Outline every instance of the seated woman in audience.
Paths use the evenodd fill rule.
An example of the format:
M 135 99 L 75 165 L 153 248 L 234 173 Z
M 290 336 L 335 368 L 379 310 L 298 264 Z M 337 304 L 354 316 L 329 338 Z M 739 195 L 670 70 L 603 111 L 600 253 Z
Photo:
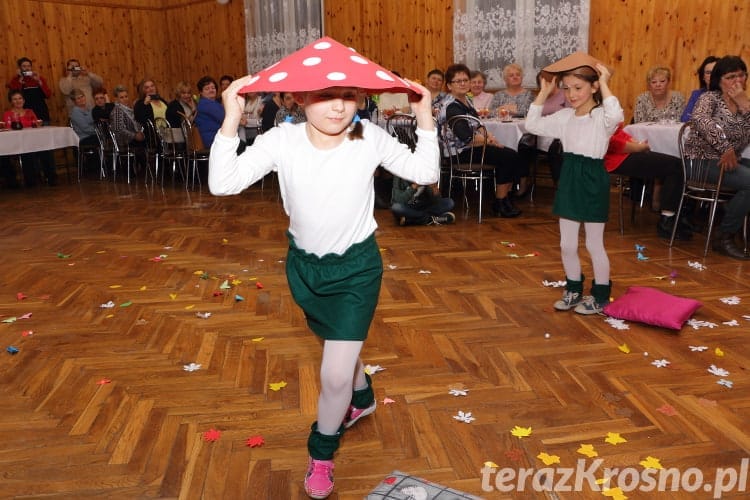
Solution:
M 723 169 L 722 187 L 736 191 L 731 200 L 724 205 L 724 214 L 719 226 L 713 248 L 718 252 L 736 259 L 746 260 L 750 259 L 735 241 L 736 235 L 742 230 L 745 216 L 750 212 L 750 160 L 741 157 L 741 153 L 750 143 L 750 99 L 747 93 L 747 68 L 745 63 L 739 56 L 724 56 L 716 62 L 710 78 L 708 91 L 699 97 L 692 114 L 693 127 L 687 140 L 685 154 L 687 158 L 708 160 L 712 178 L 716 180 Z
M 191 123 L 194 121 L 197 110 L 196 102 L 193 98 L 190 85 L 182 80 L 176 86 L 174 92 L 174 99 L 167 104 L 166 119 L 172 129 L 180 129 L 182 120 L 186 117 Z
M 522 212 L 514 206 L 509 196 L 510 190 L 514 179 L 528 174 L 527 169 L 516 151 L 499 143 L 492 135 L 488 133 L 484 159 L 485 164 L 494 166 L 496 185 L 495 198 L 492 208 L 493 213 L 497 216 L 510 218 L 519 216 Z M 443 99 L 438 117 L 438 123 L 442 128 L 453 116 L 464 115 L 478 116 L 476 111 L 467 95 L 470 89 L 469 82 L 470 70 L 464 64 L 453 64 L 446 71 L 446 79 L 450 93 Z M 481 148 L 481 144 L 477 143 L 480 139 L 468 125 L 464 128 L 455 130 L 456 136 L 448 138 L 459 152 L 459 160 L 468 160 L 472 153 L 472 149 Z
M 711 73 L 714 67 L 718 57 L 711 55 L 704 59 L 697 71 L 697 75 L 700 87 L 692 92 L 682 114 L 681 119 L 682 122 L 686 122 L 690 120 L 693 109 L 699 97 L 708 89 Z
M 490 109 L 490 104 L 494 95 L 491 93 L 485 92 L 486 76 L 480 71 L 471 71 L 470 78 L 470 87 L 474 106 L 477 111 Z
M 213 142 L 214 138 L 222 123 L 225 115 L 224 108 L 217 100 L 217 85 L 215 80 L 209 76 L 204 76 L 198 81 L 197 86 L 200 96 L 197 106 L 197 111 L 195 120 L 195 124 L 198 128 L 203 144 L 206 148 L 210 148 Z
M 452 199 L 442 197 L 436 183 L 430 186 L 418 185 L 395 176 L 392 180 L 391 210 L 397 224 L 401 226 L 418 225 L 433 225 L 450 224 L 455 221 L 455 216 L 451 211 L 455 205 Z
M 129 94 L 127 88 L 119 84 L 114 90 L 115 98 L 115 105 L 110 116 L 110 127 L 114 134 L 116 140 L 120 146 L 132 146 L 138 149 L 145 148 L 145 138 L 142 125 L 135 120 L 134 111 L 129 105 Z
M 275 126 L 276 114 L 282 105 L 280 93 L 276 92 L 268 94 L 263 98 L 261 116 L 261 131 L 265 132 Z
M 495 93 L 490 104 L 490 110 L 494 112 L 501 109 L 509 112 L 512 116 L 521 117 L 525 116 L 531 103 L 534 99 L 533 93 L 522 86 L 523 78 L 523 70 L 520 65 L 513 63 L 503 67 L 503 78 L 506 85 L 506 89 Z
M 671 79 L 671 72 L 669 68 L 657 66 L 652 68 L 648 71 L 646 79 L 648 90 L 637 97 L 634 112 L 634 122 L 655 122 L 667 120 L 672 121 L 678 121 L 684 108 L 685 103 L 683 95 L 679 92 L 670 89 Z
M 98 140 L 96 136 L 95 123 L 91 110 L 88 108 L 84 92 L 79 89 L 74 89 L 71 93 L 71 98 L 74 102 L 74 106 L 70 113 L 70 119 L 72 128 L 78 136 L 80 145 L 89 145 L 91 146 L 98 145 Z
M 637 141 L 623 130 L 623 123 L 610 138 L 608 150 L 604 158 L 605 168 L 612 174 L 620 175 L 642 179 L 657 178 L 663 179 L 663 185 L 660 191 L 660 206 L 661 216 L 657 226 L 657 233 L 661 238 L 670 239 L 675 221 L 675 214 L 680 200 L 683 175 L 681 163 L 679 158 L 656 152 L 651 151 L 647 142 Z M 684 216 L 679 221 L 675 239 L 684 240 L 691 240 L 693 227 Z
M 157 87 L 154 81 L 150 79 L 144 79 L 138 85 L 139 98 L 135 103 L 133 107 L 134 115 L 136 121 L 144 126 L 148 120 L 155 123 L 157 118 L 166 119 L 167 102 L 159 95 Z
M 109 121 L 115 103 L 109 102 L 106 89 L 102 88 L 98 88 L 93 91 L 94 101 L 95 104 L 91 111 L 92 117 L 95 122 L 109 122 Z
M 8 95 L 8 100 L 11 105 L 10 109 L 3 114 L 2 119 L 6 126 L 11 123 L 11 128 L 17 129 L 37 127 L 41 122 L 32 110 L 24 107 L 25 101 L 22 90 L 11 90 Z M 55 165 L 48 162 L 48 155 L 39 152 L 20 154 L 23 170 L 24 183 L 26 187 L 34 187 L 39 176 L 39 165 L 43 166 L 49 185 L 56 185 L 57 179 Z M 15 170 L 12 166 L 8 157 L 2 157 L 0 169 L 5 177 L 7 187 L 18 187 Z
M 289 122 L 294 124 L 298 123 L 302 123 L 306 121 L 304 110 L 295 99 L 293 93 L 289 92 L 281 92 L 280 96 L 282 104 L 275 117 L 275 123 L 277 124 L 285 122 Z
M 442 70 L 435 68 L 430 71 L 427 75 L 427 80 L 425 86 L 431 93 L 433 110 L 438 109 L 441 100 L 446 94 L 444 90 L 444 74 Z

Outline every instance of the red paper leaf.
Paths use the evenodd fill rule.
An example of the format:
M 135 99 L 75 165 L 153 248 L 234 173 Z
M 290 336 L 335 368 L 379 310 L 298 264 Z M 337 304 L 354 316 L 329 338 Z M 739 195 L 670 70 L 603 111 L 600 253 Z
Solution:
M 255 447 L 259 447 L 265 444 L 265 442 L 264 438 L 260 435 L 256 435 L 249 437 L 246 441 L 246 445 L 251 448 Z
M 214 297 L 224 296 L 224 292 L 220 291 L 214 291 L 213 294 Z
M 505 452 L 505 456 L 509 459 L 515 462 L 521 461 L 523 459 L 524 455 L 524 454 L 522 450 L 517 448 L 512 449 Z
M 18 292 L 17 295 L 17 300 L 20 301 L 26 299 L 27 297 L 24 293 L 20 292 Z
M 213 442 L 217 441 L 220 437 L 221 435 L 221 431 L 211 428 L 210 430 L 206 431 L 203 433 L 203 437 L 204 441 L 209 442 Z
M 256 282 L 256 288 L 259 289 L 263 289 L 264 287 L 262 283 L 260 282 Z
M 111 380 L 107 378 L 103 378 L 98 381 L 97 380 L 97 385 L 105 385 L 111 383 Z
M 668 416 L 674 416 L 678 413 L 677 412 L 674 407 L 670 405 L 665 403 L 665 404 L 658 408 L 656 410 Z

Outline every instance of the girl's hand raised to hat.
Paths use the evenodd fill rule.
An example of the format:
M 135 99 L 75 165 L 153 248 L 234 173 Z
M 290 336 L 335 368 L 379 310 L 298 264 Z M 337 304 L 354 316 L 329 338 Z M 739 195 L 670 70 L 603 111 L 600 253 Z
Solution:
M 414 94 L 409 94 L 409 99 L 411 108 L 416 117 L 418 128 L 428 131 L 434 129 L 434 121 L 432 113 L 432 99 L 430 91 L 420 84 L 410 80 L 406 80 L 409 84 L 417 89 L 421 92 L 421 97 Z
M 245 100 L 244 95 L 240 95 L 238 92 L 241 88 L 249 84 L 252 79 L 252 75 L 248 75 L 234 80 L 222 93 L 222 101 L 225 111 L 225 117 L 220 130 L 221 134 L 227 137 L 235 137 L 243 115 Z
M 549 95 L 557 84 L 557 76 L 553 76 L 551 80 L 548 81 L 546 78 L 542 77 L 540 79 L 540 90 L 535 99 L 533 104 L 543 105 Z

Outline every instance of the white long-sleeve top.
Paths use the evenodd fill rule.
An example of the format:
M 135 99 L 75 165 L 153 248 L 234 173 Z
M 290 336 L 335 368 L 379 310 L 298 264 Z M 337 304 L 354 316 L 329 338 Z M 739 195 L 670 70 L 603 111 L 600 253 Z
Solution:
M 273 171 L 277 171 L 285 211 L 290 219 L 289 231 L 298 247 L 319 257 L 331 253 L 342 255 L 351 245 L 364 241 L 378 227 L 374 217 L 374 171 L 380 164 L 397 176 L 419 184 L 433 184 L 439 179 L 439 151 L 436 131 L 417 130 L 417 146 L 414 153 L 378 126 L 363 119 L 363 139 L 345 140 L 335 148 L 327 150 L 318 149 L 311 144 L 306 134 L 306 124 L 283 123 L 256 138 L 254 143 L 240 155 L 236 155 L 239 137 L 229 138 L 218 132 L 211 149 L 209 164 L 209 189 L 215 195 L 230 195 L 239 193 Z
M 616 96 L 609 96 L 603 100 L 602 105 L 593 109 L 590 113 L 583 116 L 576 116 L 574 108 L 564 108 L 550 115 L 542 116 L 543 106 L 532 104 L 529 108 L 524 125 L 527 131 L 536 135 L 560 138 L 564 151 L 596 159 L 603 158 L 608 148 L 609 140 L 619 124 L 624 120 L 624 113 Z

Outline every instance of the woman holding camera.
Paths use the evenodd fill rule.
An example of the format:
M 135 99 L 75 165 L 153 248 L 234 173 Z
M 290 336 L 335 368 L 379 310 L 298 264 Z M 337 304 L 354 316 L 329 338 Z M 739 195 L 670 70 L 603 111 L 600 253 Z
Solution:
M 51 96 L 51 92 L 44 78 L 32 69 L 32 62 L 28 57 L 23 57 L 17 60 L 18 72 L 8 84 L 9 89 L 22 91 L 27 107 L 33 110 L 38 118 L 49 124 L 50 117 L 46 99 Z
M 103 86 L 103 79 L 99 76 L 91 72 L 85 67 L 84 68 L 77 59 L 73 58 L 66 61 L 66 70 L 65 75 L 59 81 L 59 87 L 65 99 L 68 113 L 70 113 L 74 106 L 72 98 L 72 90 L 77 89 L 83 91 L 86 96 L 87 107 L 94 107 L 93 90 Z
M 137 122 L 144 126 L 149 119 L 154 124 L 157 118 L 166 119 L 167 103 L 159 94 L 157 87 L 154 81 L 149 79 L 144 79 L 137 86 L 139 98 L 135 103 L 133 107 L 134 115 Z

